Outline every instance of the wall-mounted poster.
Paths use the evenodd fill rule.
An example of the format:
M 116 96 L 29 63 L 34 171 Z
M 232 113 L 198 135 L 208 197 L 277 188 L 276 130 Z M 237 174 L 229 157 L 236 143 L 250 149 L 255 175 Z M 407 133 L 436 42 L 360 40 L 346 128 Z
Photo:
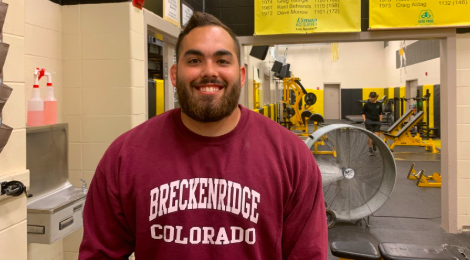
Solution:
M 194 10 L 194 8 L 190 5 L 184 1 L 182 1 L 181 6 L 181 27 L 184 28 L 193 14 Z
M 176 26 L 180 27 L 180 1 L 178 0 L 163 0 L 163 19 L 164 19 L 173 24 Z

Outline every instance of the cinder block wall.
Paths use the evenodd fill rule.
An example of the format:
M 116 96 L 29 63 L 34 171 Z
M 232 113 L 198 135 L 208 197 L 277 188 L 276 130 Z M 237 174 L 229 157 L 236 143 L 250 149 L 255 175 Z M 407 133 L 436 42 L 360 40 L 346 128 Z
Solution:
M 114 139 L 126 131 L 145 121 L 145 79 L 144 50 L 146 46 L 144 36 L 143 12 L 133 6 L 129 1 L 124 3 L 62 6 L 62 12 L 63 90 L 63 121 L 69 123 L 69 171 L 71 182 L 77 187 L 81 186 L 80 177 L 90 183 L 98 163 L 105 151 Z M 64 239 L 63 247 L 64 253 L 64 259 L 77 259 L 79 246 L 83 235 L 82 228 Z
M 23 106 L 22 109 L 27 111 L 27 101 L 31 96 L 34 83 L 34 70 L 37 68 L 45 68 L 53 72 L 52 77 L 52 81 L 56 98 L 58 101 L 58 122 L 62 122 L 62 110 L 63 106 L 62 97 L 62 83 L 63 79 L 62 70 L 62 37 L 61 14 L 61 6 L 47 0 L 24 0 L 24 69 L 18 71 L 24 78 L 24 87 L 23 102 L 18 102 Z M 63 260 L 63 240 L 60 240 L 51 245 L 35 244 L 27 244 L 27 260 L 41 260 L 45 259 L 58 260 Z M 47 78 L 45 77 L 39 81 L 41 96 L 45 98 Z M 27 114 L 22 118 L 27 120 Z
M 457 198 L 457 226 L 458 230 L 462 230 L 464 226 L 467 226 L 467 232 L 470 227 L 470 169 L 470 98 L 470 34 L 464 34 L 458 35 L 457 40 L 457 125 Z
M 25 184 L 29 184 L 29 173 L 26 169 L 26 101 L 31 97 L 34 67 L 44 67 L 54 72 L 53 82 L 58 103 L 58 121 L 69 123 L 70 136 L 69 165 L 71 182 L 77 187 L 81 186 L 80 178 L 91 181 L 95 169 L 102 155 L 112 141 L 122 133 L 145 121 L 144 54 L 145 43 L 142 11 L 134 8 L 130 2 L 111 4 L 60 6 L 48 0 L 4 0 L 10 4 L 4 28 L 4 41 L 11 44 L 4 70 L 6 84 L 11 86 L 14 90 L 4 110 L 4 122 L 14 128 L 10 141 L 0 156 L 0 180 L 13 178 L 24 180 Z M 26 234 L 26 196 L 0 201 L 2 212 L 0 219 L 0 249 L 2 259 L 25 259 L 34 260 L 45 259 L 58 260 L 78 259 L 78 249 L 83 231 L 79 230 L 63 240 L 59 240 L 54 245 L 27 244 Z M 44 96 L 46 79 L 39 83 Z
M 3 122 L 14 129 L 8 143 L 0 155 L 0 181 L 8 181 L 13 179 L 20 180 L 27 185 L 29 185 L 29 173 L 26 169 L 26 145 L 24 95 L 25 85 L 24 65 L 25 41 L 25 19 L 24 0 L 5 0 L 2 2 L 10 4 L 3 29 L 3 42 L 10 44 L 10 47 L 4 67 L 4 83 L 14 89 L 3 111 Z M 3 195 L 0 199 L 0 250 L 1 254 L 0 258 L 26 260 L 27 256 L 26 225 L 26 197 L 22 196 L 14 198 L 5 198 Z

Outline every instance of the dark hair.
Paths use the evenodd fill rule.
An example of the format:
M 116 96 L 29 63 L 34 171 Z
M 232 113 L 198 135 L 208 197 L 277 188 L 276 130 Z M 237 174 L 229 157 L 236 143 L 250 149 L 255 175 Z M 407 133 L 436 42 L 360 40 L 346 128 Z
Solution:
M 377 96 L 376 92 L 370 92 L 370 93 L 369 97 L 374 98 L 378 97 Z
M 229 33 L 234 42 L 236 50 L 236 57 L 237 55 L 239 65 L 241 64 L 240 55 L 240 47 L 239 42 L 236 35 L 234 34 L 232 30 L 211 14 L 203 13 L 196 11 L 190 19 L 187 24 L 184 30 L 179 34 L 176 45 L 176 59 L 178 64 L 180 53 L 180 49 L 181 43 L 184 37 L 190 33 L 194 29 L 200 27 L 211 25 L 218 26 L 222 28 Z

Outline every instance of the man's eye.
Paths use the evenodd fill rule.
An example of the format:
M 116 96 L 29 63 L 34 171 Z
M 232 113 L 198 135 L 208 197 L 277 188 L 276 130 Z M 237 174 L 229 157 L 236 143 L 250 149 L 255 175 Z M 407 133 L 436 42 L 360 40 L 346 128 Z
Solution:
M 197 59 L 191 59 L 187 62 L 191 64 L 199 63 L 199 60 Z
M 227 60 L 222 59 L 217 61 L 219 62 L 217 63 L 224 64 L 229 64 L 231 63 Z

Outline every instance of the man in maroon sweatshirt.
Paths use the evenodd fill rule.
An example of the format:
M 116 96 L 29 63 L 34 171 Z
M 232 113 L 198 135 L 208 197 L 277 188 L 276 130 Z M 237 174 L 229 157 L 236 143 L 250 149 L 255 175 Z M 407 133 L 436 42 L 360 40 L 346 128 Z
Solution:
M 241 88 L 245 82 L 245 68 L 241 65 L 239 43 L 232 31 L 213 16 L 196 12 L 180 35 L 176 46 L 177 62 L 171 69 L 171 80 L 177 90 L 181 108 L 172 110 L 153 118 L 122 135 L 113 142 L 99 163 L 88 193 L 84 214 L 84 235 L 78 259 L 126 259 L 134 252 L 137 260 L 170 259 L 315 259 L 326 260 L 328 244 L 325 211 L 320 171 L 309 149 L 298 137 L 275 122 L 238 104 Z

